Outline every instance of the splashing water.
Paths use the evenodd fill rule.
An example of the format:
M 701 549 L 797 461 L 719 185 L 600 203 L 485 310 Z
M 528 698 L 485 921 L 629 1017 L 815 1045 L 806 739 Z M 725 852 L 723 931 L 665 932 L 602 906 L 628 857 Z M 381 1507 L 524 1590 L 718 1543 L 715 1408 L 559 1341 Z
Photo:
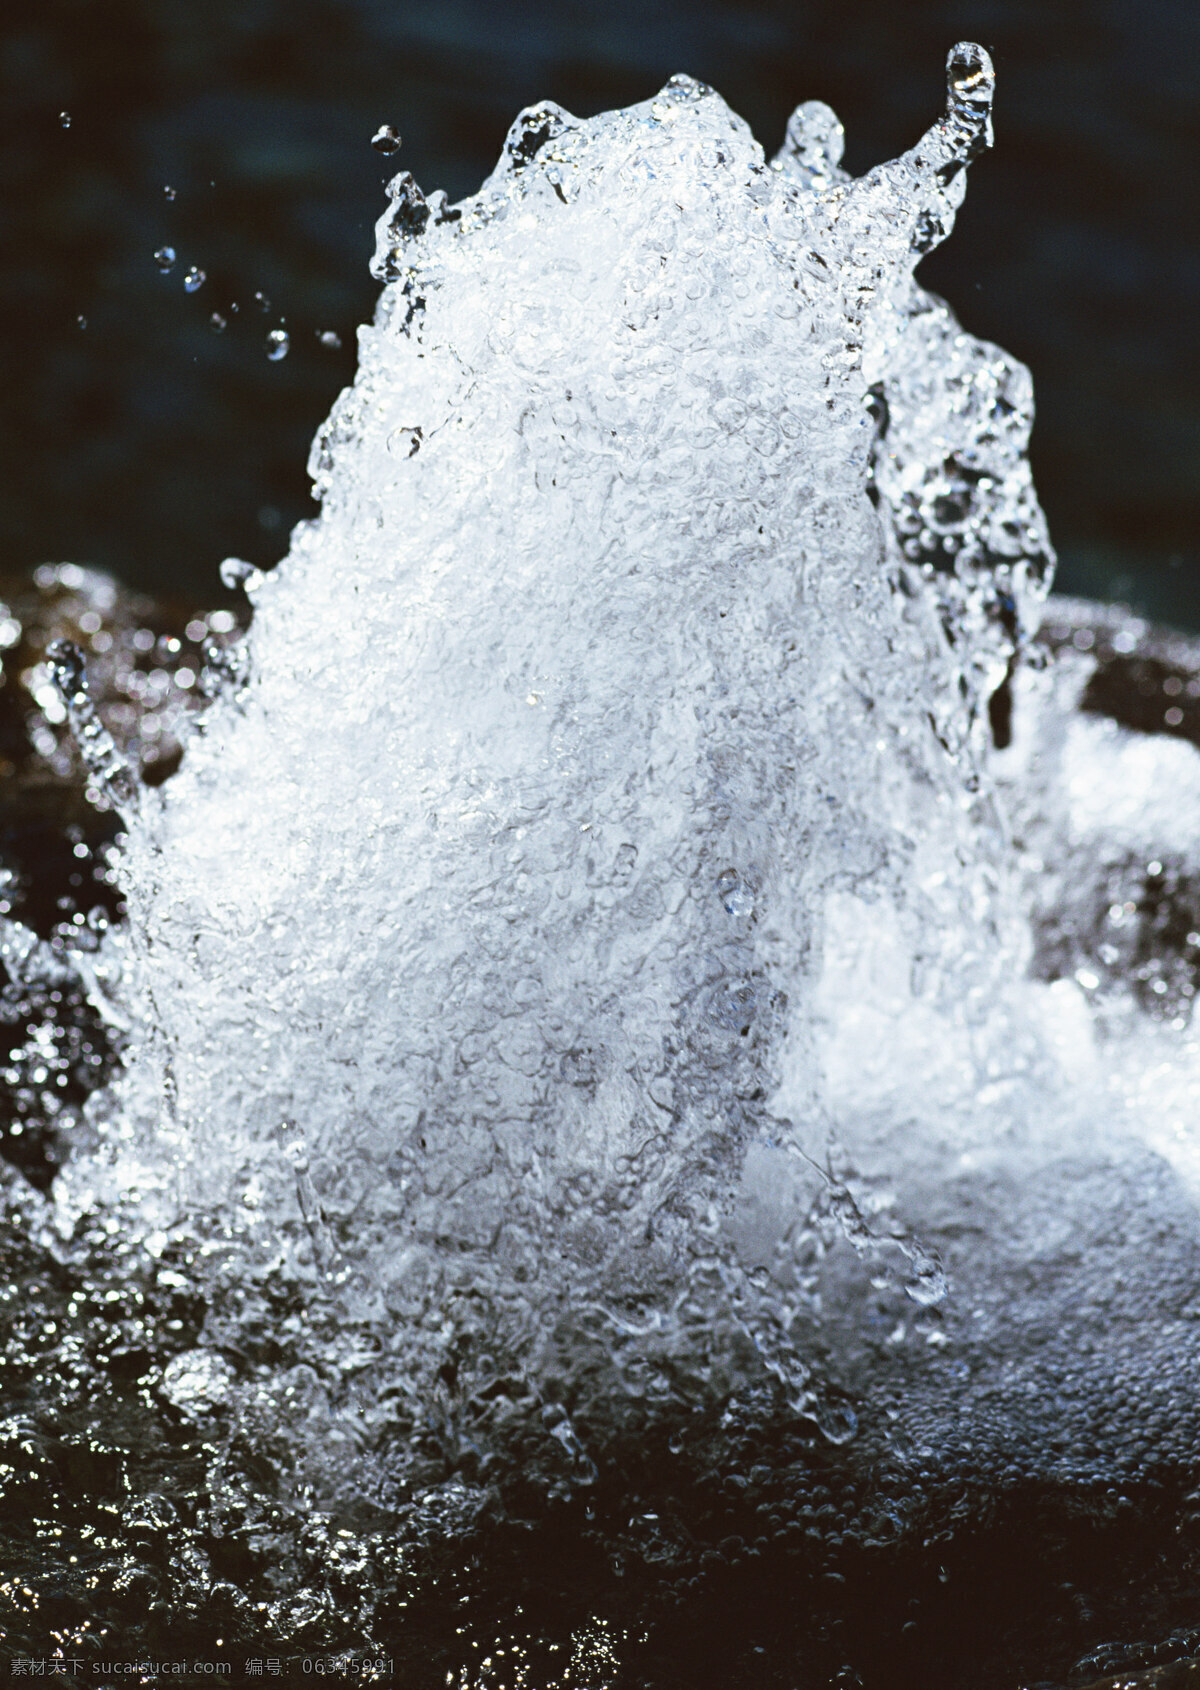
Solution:
M 650 103 L 583 121 L 548 103 L 520 115 L 490 180 L 458 207 L 398 174 L 377 231 L 378 313 L 359 335 L 359 371 L 315 441 L 309 466 L 322 507 L 273 576 L 230 566 L 256 613 L 235 661 L 225 652 L 180 771 L 163 789 L 140 790 L 91 710 L 77 653 L 58 651 L 55 675 L 101 794 L 129 830 L 116 863 L 130 924 L 105 936 L 104 1002 L 132 1026 L 122 1073 L 92 1110 L 93 1145 L 57 1182 L 58 1235 L 109 1212 L 129 1239 L 167 1240 L 208 1296 L 207 1324 L 160 1382 L 181 1415 L 227 1414 L 249 1441 L 285 1440 L 309 1507 L 368 1497 L 465 1530 L 510 1460 L 563 1496 L 594 1486 L 614 1438 L 752 1401 L 764 1421 L 806 1421 L 831 1445 L 857 1437 L 888 1354 L 948 1347 L 966 1377 L 1025 1365 L 1011 1338 L 1011 1284 L 1032 1253 L 1052 1258 L 1057 1217 L 1098 1225 L 1105 1168 L 1145 1184 L 1146 1138 L 1110 1101 L 1115 1074 L 1077 1059 L 1088 1005 L 1035 978 L 1025 890 L 987 766 L 987 702 L 1012 677 L 1049 585 L 1052 555 L 1024 456 L 1033 408 L 1027 372 L 916 286 L 913 266 L 950 231 L 971 158 L 990 141 L 991 65 L 979 47 L 951 52 L 946 116 L 908 153 L 854 181 L 841 170 L 841 129 L 826 106 L 800 106 L 772 163 L 713 91 L 679 76 Z
M 353 1326 L 403 1319 L 405 1373 L 428 1391 L 451 1353 L 464 1402 L 498 1373 L 518 1373 L 532 1398 L 579 1352 L 658 1354 L 703 1390 L 718 1348 L 743 1329 L 802 1409 L 809 1365 L 787 1340 L 795 1267 L 759 1290 L 738 1254 L 737 1196 L 748 1163 L 767 1157 L 794 1207 L 776 1244 L 787 1255 L 813 1199 L 834 1118 L 813 1035 L 823 983 L 864 921 L 930 973 L 929 1011 L 963 1063 L 964 1017 L 931 1007 L 939 996 L 975 1004 L 994 994 L 995 846 L 968 840 L 962 797 L 978 776 L 913 721 L 920 688 L 964 715 L 953 672 L 978 691 L 1013 652 L 996 601 L 1038 595 L 1046 549 L 1015 430 L 992 422 L 1011 364 L 967 338 L 913 287 L 911 267 L 951 220 L 966 161 L 986 137 L 990 73 L 978 53 L 952 60 L 949 116 L 913 153 L 856 184 L 805 182 L 806 161 L 830 142 L 807 107 L 774 169 L 716 95 L 680 78 L 647 107 L 582 124 L 547 106 L 519 119 L 498 172 L 474 200 L 453 211 L 397 176 L 374 265 L 391 282 L 360 348 L 361 371 L 313 449 L 323 520 L 299 532 L 280 575 L 247 582 L 257 608 L 246 686 L 217 708 L 164 801 L 139 808 L 120 867 L 139 944 L 128 999 L 148 1010 L 116 1111 L 150 1163 L 165 1155 L 187 1210 L 234 1211 L 248 1180 L 262 1187 L 255 1226 L 292 1247 Z M 991 469 L 990 498 L 956 512 L 955 590 L 942 593 L 952 657 L 897 597 L 866 490 L 870 473 L 902 536 L 910 503 L 949 498 L 914 473 L 932 412 L 951 446 Z M 936 1270 L 901 1234 L 919 1297 L 935 1301 Z M 305 1196 L 279 1144 L 284 1121 L 304 1146 Z M 1031 554 L 989 543 L 1015 511 Z M 879 387 L 896 418 L 881 432 L 863 403 Z

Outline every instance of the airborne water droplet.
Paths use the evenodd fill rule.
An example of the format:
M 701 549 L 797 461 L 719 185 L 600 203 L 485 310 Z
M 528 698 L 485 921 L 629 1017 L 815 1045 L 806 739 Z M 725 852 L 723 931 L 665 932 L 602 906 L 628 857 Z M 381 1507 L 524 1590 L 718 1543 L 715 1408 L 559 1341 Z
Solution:
M 945 1271 L 937 1260 L 919 1250 L 912 1253 L 913 1276 L 904 1288 L 907 1295 L 922 1307 L 933 1307 L 945 1299 L 949 1288 Z
M 268 359 L 272 361 L 279 361 L 287 356 L 290 346 L 290 337 L 285 329 L 274 329 L 267 334 L 266 341 L 266 350 Z
M 401 145 L 401 135 L 392 125 L 383 124 L 376 132 L 372 138 L 371 144 L 380 154 L 391 155 L 398 151 Z
M 196 293 L 206 280 L 206 273 L 196 266 L 191 266 L 185 275 L 184 280 L 185 290 L 189 293 Z
M 162 246 L 154 252 L 154 261 L 164 275 L 172 270 L 177 260 L 176 250 L 170 246 Z
M 228 557 L 222 561 L 219 567 L 219 575 L 223 585 L 230 590 L 243 586 L 262 574 L 255 565 L 237 557 Z

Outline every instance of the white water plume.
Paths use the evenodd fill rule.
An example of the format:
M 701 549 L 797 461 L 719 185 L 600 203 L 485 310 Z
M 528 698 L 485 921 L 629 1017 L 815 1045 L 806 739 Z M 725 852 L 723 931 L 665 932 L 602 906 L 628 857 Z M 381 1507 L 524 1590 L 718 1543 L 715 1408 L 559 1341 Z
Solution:
M 801 106 L 773 163 L 715 93 L 681 77 L 644 105 L 582 121 L 549 104 L 521 115 L 492 178 L 458 207 L 397 176 L 378 233 L 379 311 L 359 337 L 359 373 L 315 441 L 310 466 L 323 507 L 274 574 L 247 583 L 255 614 L 240 663 L 189 740 L 182 770 L 159 790 L 111 792 L 129 827 L 116 869 L 130 905 L 128 937 L 106 941 L 133 1034 L 122 1076 L 93 1112 L 97 1143 L 58 1182 L 62 1227 L 101 1200 L 154 1239 L 187 1239 L 194 1268 L 219 1289 L 201 1352 L 174 1365 L 171 1390 L 229 1397 L 251 1425 L 287 1416 L 339 1472 L 384 1429 L 442 1416 L 475 1448 L 533 1407 L 580 1484 L 596 1471 L 573 1422 L 717 1400 L 762 1377 L 837 1442 L 855 1427 L 823 1402 L 810 1338 L 868 1276 L 895 1296 L 895 1319 L 967 1320 L 988 1302 L 988 1263 L 1013 1247 L 1024 1179 L 1065 1193 L 1052 1168 L 1098 1143 L 1095 1077 L 1065 1055 L 1063 994 L 1026 979 L 1031 946 L 1014 859 L 986 766 L 986 707 L 1037 621 L 1052 557 L 1024 455 L 1033 411 L 1027 372 L 969 334 L 912 280 L 916 261 L 950 231 L 970 158 L 990 141 L 991 66 L 980 48 L 951 52 L 947 114 L 909 153 L 855 181 L 840 171 L 840 129 L 827 107 Z M 289 1333 L 325 1370 L 276 1378 L 219 1365 L 281 1284 L 297 1290 Z M 979 1246 L 947 1263 L 966 1224 Z

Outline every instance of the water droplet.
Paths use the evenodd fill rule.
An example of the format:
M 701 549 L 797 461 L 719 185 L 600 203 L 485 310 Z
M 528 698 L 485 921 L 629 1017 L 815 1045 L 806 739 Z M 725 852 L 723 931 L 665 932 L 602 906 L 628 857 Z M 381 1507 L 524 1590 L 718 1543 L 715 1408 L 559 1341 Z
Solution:
M 401 145 L 401 135 L 392 125 L 385 124 L 380 126 L 372 138 L 371 144 L 380 154 L 391 155 L 398 151 Z
M 70 704 L 86 696 L 88 690 L 85 658 L 79 647 L 71 641 L 58 640 L 49 647 L 47 652 L 52 680 L 64 702 Z
M 789 118 L 784 145 L 774 161 L 774 166 L 809 189 L 821 192 L 845 177 L 840 167 L 844 148 L 844 130 L 835 113 L 821 101 L 812 100 L 799 105 Z
M 342 344 L 341 338 L 335 331 L 317 331 L 318 342 L 324 347 L 335 350 L 340 349 Z
M 214 332 L 219 333 L 223 332 L 227 325 L 227 320 L 221 313 L 214 311 L 209 318 L 210 325 Z
M 99 716 L 89 693 L 86 661 L 80 648 L 72 642 L 62 640 L 51 643 L 46 652 L 52 681 L 63 706 L 79 751 L 95 789 L 96 796 L 106 807 L 127 813 L 136 805 L 138 794 L 137 782 L 124 756 Z
M 935 1306 L 946 1297 L 949 1287 L 945 1270 L 936 1259 L 919 1250 L 912 1253 L 913 1276 L 904 1287 L 906 1294 L 915 1302 L 923 1307 Z
M 158 248 L 154 254 L 154 261 L 162 273 L 169 273 L 176 264 L 177 256 L 175 249 L 169 245 Z
M 254 301 L 264 313 L 270 311 L 270 300 L 260 289 L 254 293 Z
M 968 42 L 961 42 L 951 49 L 947 59 L 947 121 L 957 143 L 956 150 L 966 163 L 983 148 L 992 145 L 991 109 L 995 83 L 994 69 L 989 55 L 980 45 Z
M 290 346 L 290 337 L 285 329 L 274 329 L 267 334 L 266 341 L 266 350 L 268 359 L 272 361 L 279 361 L 287 356 Z
M 848 1402 L 821 1400 L 814 1405 L 811 1414 L 821 1434 L 827 1442 L 836 1446 L 842 1446 L 852 1441 L 858 1431 L 858 1416 Z
M 87 327 L 87 318 L 83 315 L 78 315 L 76 318 L 76 326 L 81 330 L 85 330 Z
M 184 279 L 184 287 L 189 294 L 197 292 L 206 280 L 206 273 L 196 266 L 192 266 L 186 273 Z
M 173 201 L 176 197 L 176 191 L 172 185 L 164 185 L 163 192 L 167 201 Z
M 251 563 L 237 557 L 228 557 L 222 561 L 219 567 L 219 574 L 223 585 L 227 588 L 233 590 L 261 577 L 261 572 Z
M 67 129 L 71 127 L 72 120 L 71 115 L 68 111 L 64 110 L 59 113 L 59 120 L 62 128 Z

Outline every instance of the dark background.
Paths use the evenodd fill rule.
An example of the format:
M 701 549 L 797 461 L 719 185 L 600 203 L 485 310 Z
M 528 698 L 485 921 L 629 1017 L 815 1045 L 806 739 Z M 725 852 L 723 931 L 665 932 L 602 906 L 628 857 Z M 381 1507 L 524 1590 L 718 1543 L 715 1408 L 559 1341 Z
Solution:
M 0 38 L 0 569 L 65 559 L 101 565 L 138 587 L 217 603 L 217 562 L 230 553 L 268 564 L 284 551 L 289 525 L 313 511 L 303 467 L 310 435 L 354 367 L 354 326 L 372 312 L 371 225 L 384 206 L 381 184 L 400 164 L 456 197 L 473 190 L 491 167 L 517 109 L 548 96 L 582 115 L 647 98 L 680 69 L 713 83 L 772 152 L 797 101 L 820 96 L 845 120 L 850 168 L 858 172 L 910 145 L 942 107 L 944 53 L 957 38 L 980 39 L 998 68 L 997 149 L 977 164 L 955 236 L 921 271 L 973 332 L 998 340 L 1032 366 L 1039 396 L 1034 469 L 1061 556 L 1060 589 L 1121 600 L 1184 626 L 1200 628 L 1200 401 L 1197 396 L 1200 16 L 1195 0 L 408 0 L 35 0 L 11 3 Z M 380 159 L 369 138 L 382 121 L 403 131 L 399 160 Z M 263 340 L 285 318 L 291 354 L 271 364 Z M 151 254 L 165 242 L 178 249 L 177 268 L 161 276 Z M 191 263 L 207 271 L 206 284 L 189 297 L 182 276 Z M 342 336 L 341 352 L 318 344 L 322 329 Z M 209 327 L 214 310 L 229 319 L 223 335 Z

